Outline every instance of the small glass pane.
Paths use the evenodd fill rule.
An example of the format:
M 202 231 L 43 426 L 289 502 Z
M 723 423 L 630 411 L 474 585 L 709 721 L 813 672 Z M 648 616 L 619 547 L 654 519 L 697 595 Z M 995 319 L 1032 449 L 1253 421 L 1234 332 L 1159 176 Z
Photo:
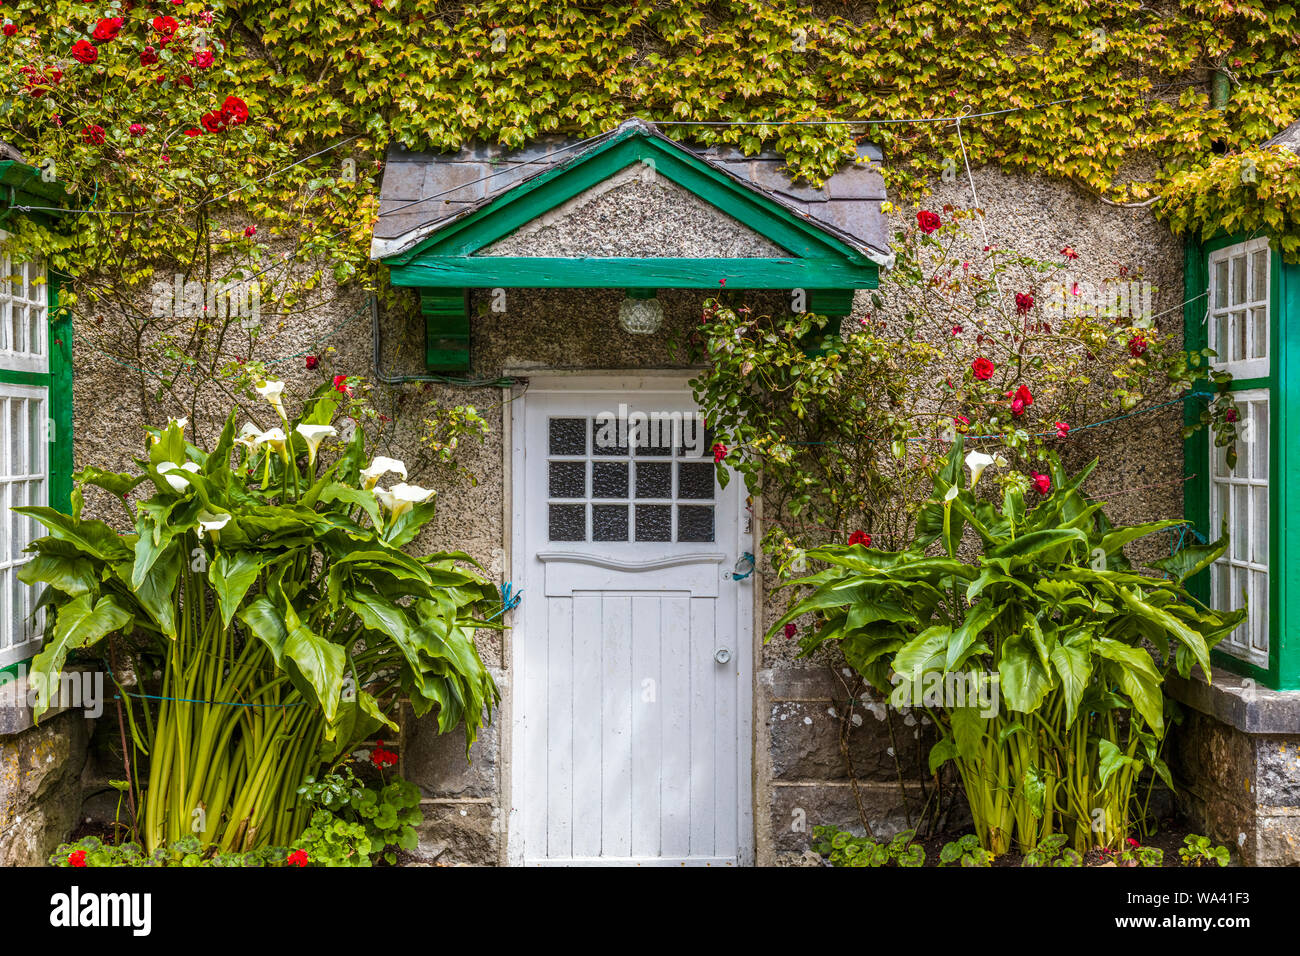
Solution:
M 1249 487 L 1235 484 L 1232 488 L 1232 505 L 1230 517 L 1231 556 L 1235 561 L 1247 561 L 1249 532 L 1249 504 L 1248 499 Z
M 1230 504 L 1229 498 L 1230 486 L 1225 483 L 1216 483 L 1214 499 L 1215 511 L 1212 517 L 1212 528 L 1217 529 L 1221 527 L 1223 519 L 1228 515 Z
M 23 530 L 23 517 L 11 509 L 8 526 L 9 540 L 7 551 L 7 560 L 16 561 L 21 555 L 22 550 L 27 544 Z M 14 509 L 24 506 L 28 503 L 25 498 L 25 482 L 15 482 L 10 485 L 10 506 Z
M 29 418 L 29 466 L 31 474 L 45 474 L 45 467 L 46 433 L 47 423 L 45 411 L 45 401 L 31 400 L 28 402 Z
M 1268 501 L 1269 490 L 1266 486 L 1251 488 L 1252 506 L 1251 555 L 1250 560 L 1255 564 L 1267 565 L 1269 560 L 1269 545 L 1268 541 L 1269 527 Z
M 1233 256 L 1231 262 L 1232 266 L 1231 305 L 1239 305 L 1246 301 L 1247 291 L 1247 282 L 1246 259 L 1245 255 Z
M 9 445 L 11 454 L 10 467 L 10 474 L 18 475 L 27 473 L 28 463 L 26 448 L 26 430 L 25 426 L 26 410 L 26 401 L 21 399 L 10 399 L 9 404 Z
M 667 505 L 637 505 L 636 510 L 636 540 L 641 542 L 662 541 L 671 541 L 671 507 Z
M 26 333 L 27 325 L 26 307 L 15 303 L 13 310 L 12 328 L 13 332 L 12 345 L 13 350 L 17 352 L 23 352 L 27 351 Z
M 1227 477 L 1228 473 L 1226 462 L 1226 447 L 1216 445 L 1212 450 L 1212 473 L 1215 478 L 1222 478 Z
M 586 498 L 586 463 L 581 461 L 551 461 L 549 465 L 549 498 Z
M 1232 566 L 1231 589 L 1229 596 L 1230 608 L 1235 610 L 1242 608 L 1248 582 L 1248 572 L 1246 568 Z M 1244 635 L 1245 629 L 1240 627 L 1234 634 Z
M 676 428 L 669 422 L 663 422 L 659 428 L 647 428 L 648 435 L 639 436 L 635 449 L 635 454 L 639 456 L 652 457 L 666 457 L 671 456 L 675 437 L 680 437 L 682 433 L 682 428 Z
M 0 651 L 11 645 L 9 634 L 9 629 L 5 624 L 8 620 L 9 575 L 14 572 L 6 569 L 0 571 Z
M 1252 478 L 1264 480 L 1269 478 L 1268 452 L 1269 448 L 1269 407 L 1267 402 L 1256 402 L 1251 404 L 1252 419 L 1251 438 L 1245 449 L 1251 460 L 1250 473 Z
M 1269 644 L 1269 605 L 1268 574 L 1260 572 L 1252 572 L 1251 577 L 1252 587 L 1250 597 L 1249 614 L 1252 635 L 1251 644 L 1256 650 L 1267 651 Z
M 586 539 L 585 517 L 586 505 L 561 505 L 551 504 L 549 508 L 549 540 L 554 541 L 582 541 Z
M 1251 358 L 1266 358 L 1268 354 L 1268 345 L 1267 312 L 1266 307 L 1257 307 L 1251 310 Z
M 1246 343 L 1246 312 L 1241 311 L 1232 313 L 1230 319 L 1230 334 L 1231 338 L 1230 353 L 1230 360 L 1235 362 L 1244 360 L 1247 354 Z
M 1227 609 L 1229 604 L 1230 584 L 1230 566 L 1222 560 L 1213 564 L 1212 587 L 1212 607 L 1221 610 Z
M 1213 340 L 1210 345 L 1215 352 L 1217 361 L 1223 362 L 1228 360 L 1227 349 L 1228 338 L 1227 329 L 1227 313 L 1219 313 L 1214 317 Z
M 714 509 L 710 506 L 679 506 L 678 523 L 678 540 L 684 542 L 712 542 L 714 538 Z
M 714 492 L 715 466 L 707 463 L 679 463 L 678 468 L 678 497 L 686 499 L 712 499 Z
M 652 498 L 667 499 L 672 497 L 671 482 L 671 467 L 670 463 L 650 462 L 639 462 L 636 467 L 636 497 L 641 498 Z
M 592 498 L 628 498 L 628 464 L 624 462 L 595 462 L 592 466 Z
M 1253 254 L 1252 263 L 1252 301 L 1265 301 L 1268 296 L 1267 288 L 1268 282 L 1268 250 L 1258 250 Z
M 585 455 L 587 448 L 586 420 L 579 418 L 552 418 L 549 422 L 549 447 L 551 455 Z
M 696 459 L 700 458 L 711 457 L 711 450 L 715 440 L 715 432 L 710 428 L 701 428 L 700 421 L 696 418 L 684 423 L 683 427 L 682 446 L 678 450 L 679 457 Z
M 628 535 L 628 505 L 594 505 L 593 510 L 593 541 L 627 541 Z
M 626 445 L 628 434 L 628 423 L 607 412 L 594 418 L 592 424 L 592 435 L 593 453 L 600 455 L 615 455 L 626 454 Z
M 1214 303 L 1214 308 L 1224 308 L 1227 304 L 1228 276 L 1228 263 L 1226 259 L 1221 259 L 1215 262 L 1214 284 L 1215 288 Z
M 11 587 L 10 592 L 10 599 L 12 638 L 14 645 L 24 642 L 26 638 L 26 586 L 19 581 L 16 572 L 9 575 Z

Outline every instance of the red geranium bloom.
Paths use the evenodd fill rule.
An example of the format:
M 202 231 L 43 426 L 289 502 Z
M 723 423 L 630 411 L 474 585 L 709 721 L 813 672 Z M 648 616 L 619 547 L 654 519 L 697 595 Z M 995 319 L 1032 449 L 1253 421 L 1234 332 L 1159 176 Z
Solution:
M 1067 245 L 1061 250 L 1061 255 L 1070 260 L 1078 259 L 1078 254 L 1071 246 Z
M 178 22 L 173 18 L 169 16 L 161 16 L 153 18 L 152 25 L 154 30 L 163 36 L 168 37 L 172 36 L 178 29 Z
M 727 445 L 720 443 L 715 443 L 711 448 L 714 458 L 715 464 L 722 461 L 726 456 L 728 452 Z
M 787 640 L 793 638 L 797 632 L 797 628 L 795 624 L 791 623 L 787 623 L 784 627 L 784 634 Z
M 870 547 L 872 540 L 872 536 L 860 530 L 857 530 L 851 534 L 848 540 L 848 546 L 855 546 L 860 545 L 866 547 Z
M 992 377 L 996 367 L 994 363 L 985 357 L 976 357 L 971 366 L 974 377 L 979 380 L 984 381 Z
M 1039 493 L 1045 495 L 1049 493 L 1051 486 L 1050 478 L 1044 474 L 1032 473 L 1033 482 Z
M 103 127 L 98 125 L 90 125 L 82 129 L 82 137 L 84 142 L 93 145 L 102 145 L 105 141 L 105 131 Z
M 146 66 L 158 63 L 159 59 L 159 55 L 153 46 L 149 45 L 142 50 L 139 56 L 141 65 Z
M 1062 438 L 1067 437 L 1070 427 L 1067 423 L 1058 421 L 1054 423 L 1054 426 L 1058 437 Z
M 103 18 L 99 20 L 92 34 L 92 39 L 103 42 L 110 41 L 116 38 L 124 22 L 124 18 L 116 17 L 112 18 Z
M 394 765 L 398 762 L 398 758 L 396 754 L 383 748 L 385 743 L 380 739 L 371 755 L 371 760 L 374 765 L 381 769 L 385 767 Z
M 1025 315 L 1031 310 L 1034 304 L 1034 299 L 1031 293 L 1016 293 L 1015 300 L 1016 310 L 1019 315 Z
M 213 65 L 214 61 L 214 56 L 211 50 L 204 49 L 195 52 L 189 60 L 190 64 L 200 69 L 207 69 Z
M 336 390 L 341 393 L 348 396 L 352 396 L 352 389 L 347 383 L 347 375 L 335 375 L 333 379 L 333 385 Z
M 245 237 L 250 238 L 254 236 L 257 231 L 256 226 L 250 225 L 244 228 L 243 233 Z
M 82 850 L 78 850 L 71 853 L 68 858 L 69 865 L 73 867 L 86 867 L 86 851 Z
M 313 370 L 317 368 L 319 363 L 319 358 L 314 355 L 309 355 L 305 357 L 305 367 L 309 370 Z
M 309 859 L 306 850 L 298 849 L 289 854 L 286 860 L 286 865 L 298 867 L 303 867 L 307 865 Z
M 927 235 L 938 229 L 942 223 L 940 217 L 936 214 L 928 210 L 922 210 L 917 213 L 918 227 Z
M 80 62 L 87 65 L 92 64 L 98 59 L 98 51 L 95 45 L 84 39 L 76 42 L 73 46 L 71 52 L 73 57 Z
M 1149 345 L 1148 341 L 1142 333 L 1136 333 L 1128 340 L 1128 349 L 1131 355 L 1136 358 L 1141 356 L 1146 352 Z
M 235 96 L 231 95 L 226 97 L 221 108 L 221 112 L 232 125 L 238 125 L 247 121 L 249 114 L 247 106 L 243 100 Z

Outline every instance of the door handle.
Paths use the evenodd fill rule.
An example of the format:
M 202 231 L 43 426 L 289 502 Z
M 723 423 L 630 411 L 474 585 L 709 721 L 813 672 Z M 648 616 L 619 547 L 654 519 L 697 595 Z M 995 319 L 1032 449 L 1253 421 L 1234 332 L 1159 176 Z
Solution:
M 720 648 L 715 651 L 714 658 L 718 664 L 727 664 L 731 658 L 731 653 L 729 649 L 725 648 Z

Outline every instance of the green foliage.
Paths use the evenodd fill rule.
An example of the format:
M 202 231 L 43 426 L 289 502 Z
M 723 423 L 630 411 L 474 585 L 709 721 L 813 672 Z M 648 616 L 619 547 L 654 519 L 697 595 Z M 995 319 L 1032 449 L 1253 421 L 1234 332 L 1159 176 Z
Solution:
M 283 847 L 265 847 L 245 852 L 222 851 L 214 845 L 204 845 L 195 837 L 186 837 L 147 853 L 137 843 L 106 844 L 95 837 L 86 837 L 74 842 L 60 845 L 49 857 L 49 865 L 57 867 L 276 867 L 286 865 L 288 851 Z
M 1022 861 L 1022 867 L 1042 867 L 1046 866 L 1063 867 L 1077 867 L 1082 865 L 1082 855 L 1068 845 L 1069 835 L 1057 833 L 1042 838 L 1034 849 L 1025 854 Z
M 1173 787 L 1159 752 L 1167 720 L 1162 680 L 1173 669 L 1186 678 L 1196 664 L 1209 675 L 1209 650 L 1243 621 L 1246 611 L 1216 612 L 1198 603 L 1183 585 L 1186 578 L 1224 552 L 1226 538 L 1153 563 L 1167 579 L 1135 572 L 1123 548 L 1135 539 L 1179 525 L 1178 521 L 1115 528 L 1078 490 L 1097 463 L 1070 477 L 1049 455 L 1050 490 L 1030 509 L 1017 485 L 1005 484 L 1000 506 L 977 497 L 973 490 L 992 459 L 975 451 L 965 458 L 970 484 L 962 468 L 964 443 L 958 439 L 916 521 L 916 538 L 906 550 L 891 552 L 859 546 L 828 545 L 808 552 L 808 558 L 829 566 L 792 584 L 807 590 L 772 627 L 771 634 L 803 614 L 815 614 L 821 625 L 799 641 L 804 655 L 834 641 L 852 666 L 896 708 L 924 708 L 942 734 L 928 759 L 932 771 L 952 759 L 960 773 L 982 846 L 1000 855 L 1014 841 L 1027 853 L 1053 833 L 1068 833 L 1078 852 L 1095 845 L 1118 848 L 1133 824 L 1134 785 L 1147 769 Z M 974 559 L 959 554 L 964 536 L 975 540 Z
M 96 648 L 113 634 L 138 675 L 161 671 L 157 708 L 129 708 L 135 744 L 151 757 L 151 777 L 142 801 L 142 839 L 151 850 L 190 832 L 230 850 L 287 843 L 306 823 L 295 793 L 305 777 L 337 759 L 391 720 L 402 696 L 420 717 L 434 710 L 441 733 L 463 724 L 467 749 L 500 696 L 475 649 L 473 634 L 499 599 L 495 587 L 463 564 L 472 560 L 458 551 L 411 555 L 402 550 L 434 516 L 433 491 L 407 483 L 404 463 L 379 457 L 366 467 L 363 429 L 345 445 L 329 447 L 339 394 L 327 385 L 313 394 L 298 417 L 289 419 L 277 381 L 260 385 L 279 423 L 266 431 L 247 425 L 237 434 L 233 413 L 212 450 L 188 444 L 180 421 L 153 431 L 138 465 L 151 496 L 135 505 L 135 533 L 121 535 L 101 522 L 40 507 L 22 509 L 50 531 L 31 545 L 38 558 L 24 567 L 23 582 L 43 586 L 51 636 L 31 666 L 40 716 L 69 654 Z M 119 490 L 124 477 L 87 469 L 81 480 Z
M 832 866 L 842 867 L 876 867 L 892 865 L 902 867 L 919 867 L 924 864 L 925 852 L 921 845 L 912 843 L 915 834 L 915 830 L 906 830 L 896 834 L 888 843 L 880 843 L 865 837 L 858 837 L 847 831 L 840 830 L 833 826 L 815 826 L 812 850 L 828 859 Z
M 1179 849 L 1179 857 L 1184 865 L 1200 867 L 1215 864 L 1221 867 L 1229 866 L 1230 856 L 1228 849 L 1221 845 L 1216 845 L 1206 836 L 1194 834 L 1189 834 L 1184 839 L 1184 846 Z
M 338 821 L 360 825 L 367 838 L 366 852 L 368 860 L 381 855 L 388 864 L 396 863 L 396 849 L 413 851 L 419 842 L 415 828 L 423 821 L 418 786 L 399 777 L 378 789 L 361 784 L 348 766 L 344 766 L 341 773 L 328 774 L 319 781 L 309 777 L 298 793 L 309 798 Z M 311 861 L 318 862 L 309 839 L 305 834 L 299 845 L 308 851 Z M 331 828 L 322 828 L 313 814 L 312 830 L 322 832 Z
M 945 866 L 957 864 L 963 867 L 988 867 L 993 859 L 993 855 L 982 847 L 978 837 L 973 834 L 965 834 L 956 841 L 947 843 L 941 848 L 939 866 Z
M 376 849 L 362 824 L 345 820 L 325 809 L 318 809 L 312 813 L 310 824 L 303 832 L 296 845 L 306 852 L 312 865 L 327 867 L 348 866 L 371 866 L 371 855 Z

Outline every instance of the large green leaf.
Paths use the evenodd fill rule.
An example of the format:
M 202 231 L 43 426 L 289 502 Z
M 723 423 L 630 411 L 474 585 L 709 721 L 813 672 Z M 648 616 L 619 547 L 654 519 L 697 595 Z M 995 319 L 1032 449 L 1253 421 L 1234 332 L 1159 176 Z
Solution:
M 12 512 L 33 517 L 48 529 L 52 537 L 71 544 L 88 556 L 110 562 L 129 556 L 130 550 L 120 534 L 101 521 L 75 518 L 50 507 L 13 507 Z
M 966 651 L 986 628 L 996 620 L 1006 606 L 1005 604 L 989 602 L 981 602 L 969 610 L 961 626 L 954 631 L 947 645 L 945 668 L 950 670 L 955 667 Z
M 181 549 L 179 540 L 171 540 L 133 590 L 140 604 L 163 633 L 172 638 L 177 637 L 176 609 L 176 586 L 184 561 L 188 559 Z
M 267 595 L 262 594 L 238 611 L 237 615 L 251 633 L 270 649 L 274 661 L 277 667 L 281 666 L 284 645 L 288 636 L 283 613 Z
M 80 483 L 94 485 L 104 489 L 116 497 L 123 498 L 140 484 L 147 480 L 148 476 L 144 474 L 138 474 L 134 475 L 122 472 L 111 472 L 92 466 L 88 466 L 73 475 L 74 480 Z
M 942 625 L 935 625 L 923 631 L 899 650 L 893 662 L 893 669 L 907 680 L 913 680 L 926 670 L 943 666 L 945 652 L 952 633 L 951 629 Z
M 42 583 L 69 595 L 83 594 L 97 589 L 100 580 L 92 560 L 51 553 L 39 553 L 20 568 L 18 575 L 20 581 L 28 585 Z
M 217 596 L 224 624 L 228 627 L 236 611 L 264 565 L 263 557 L 256 551 L 219 551 L 209 566 L 209 579 Z
M 132 620 L 131 614 L 123 608 L 110 596 L 105 595 L 92 604 L 89 594 L 80 594 L 59 608 L 52 633 L 48 634 L 43 649 L 32 661 L 31 681 L 36 693 L 36 701 L 33 707 L 33 717 L 38 718 L 48 709 L 52 694 L 69 652 L 91 646 L 107 635 L 124 627 Z
M 1043 666 L 1029 638 L 1022 633 L 1011 636 L 1003 643 L 998 667 L 1002 694 L 1009 710 L 1026 713 L 1036 710 L 1052 686 L 1052 677 Z
M 1091 636 L 1087 628 L 1081 627 L 1066 634 L 1050 652 L 1050 659 L 1062 686 L 1066 709 L 1066 725 L 1072 725 L 1078 712 L 1078 706 L 1092 674 L 1091 653 Z
M 291 605 L 285 604 L 284 624 L 287 634 L 283 647 L 283 660 L 292 666 L 311 688 L 324 713 L 327 723 L 336 720 L 346 661 L 344 648 L 318 635 L 302 622 Z
M 1169 574 L 1177 584 L 1181 584 L 1209 566 L 1227 550 L 1229 539 L 1225 528 L 1220 538 L 1214 542 L 1204 545 L 1196 544 L 1180 549 L 1171 556 L 1151 561 L 1150 566 Z
M 1128 589 L 1120 588 L 1118 594 L 1125 607 L 1138 617 L 1168 632 L 1188 648 L 1208 678 L 1210 674 L 1209 648 L 1201 634 L 1189 627 L 1172 614 L 1145 601 Z

